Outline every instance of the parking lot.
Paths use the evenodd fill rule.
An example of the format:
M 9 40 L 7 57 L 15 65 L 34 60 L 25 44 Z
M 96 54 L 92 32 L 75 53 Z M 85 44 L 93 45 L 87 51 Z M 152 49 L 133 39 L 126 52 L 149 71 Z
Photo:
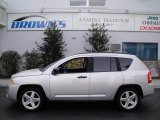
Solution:
M 118 110 L 112 102 L 51 102 L 47 103 L 44 109 L 38 112 L 26 112 L 21 110 L 16 103 L 13 102 L 8 100 L 5 96 L 5 87 L 0 87 L 0 119 L 3 120 L 108 120 L 106 119 L 113 120 L 121 119 L 126 120 L 139 120 L 143 119 L 148 120 L 158 120 L 160 117 L 160 89 L 155 89 L 155 94 L 150 97 L 143 99 L 141 104 L 138 110 L 134 112 L 123 112 Z

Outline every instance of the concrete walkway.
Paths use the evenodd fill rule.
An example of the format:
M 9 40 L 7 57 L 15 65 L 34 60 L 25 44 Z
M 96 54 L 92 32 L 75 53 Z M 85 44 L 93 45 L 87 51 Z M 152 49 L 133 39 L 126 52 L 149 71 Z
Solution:
M 0 79 L 0 87 L 6 87 L 7 86 L 10 79 Z M 160 88 L 160 79 L 154 79 L 153 81 L 152 79 L 152 85 L 153 83 L 154 88 Z

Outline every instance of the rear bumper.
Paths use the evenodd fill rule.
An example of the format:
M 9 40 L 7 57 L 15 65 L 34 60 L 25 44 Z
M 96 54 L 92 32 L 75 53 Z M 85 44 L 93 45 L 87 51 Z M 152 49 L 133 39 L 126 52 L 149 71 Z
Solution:
M 154 94 L 154 87 L 152 83 L 148 84 L 147 82 L 145 85 L 142 85 L 143 95 L 143 97 L 146 97 L 151 95 Z

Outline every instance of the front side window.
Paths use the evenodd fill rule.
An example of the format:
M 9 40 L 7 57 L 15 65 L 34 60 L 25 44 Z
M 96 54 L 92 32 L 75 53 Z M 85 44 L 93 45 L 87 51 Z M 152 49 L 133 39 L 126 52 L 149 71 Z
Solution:
M 110 58 L 108 57 L 96 57 L 94 58 L 93 67 L 94 65 L 93 70 L 95 72 L 109 72 L 110 70 Z
M 76 58 L 71 60 L 70 60 L 66 62 L 59 66 L 59 67 L 64 69 L 64 71 L 62 72 L 67 73 L 76 73 L 83 72 L 87 72 L 87 65 L 88 67 L 87 63 L 88 65 L 87 58 Z

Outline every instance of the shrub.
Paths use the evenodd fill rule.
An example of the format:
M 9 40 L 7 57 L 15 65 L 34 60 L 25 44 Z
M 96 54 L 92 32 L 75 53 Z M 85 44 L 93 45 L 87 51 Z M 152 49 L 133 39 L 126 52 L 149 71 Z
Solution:
M 107 29 L 105 29 L 105 25 L 103 23 L 102 25 L 100 24 L 95 23 L 97 24 L 92 24 L 91 27 L 92 28 L 87 31 L 89 31 L 89 35 L 87 32 L 86 35 L 87 36 L 83 36 L 85 39 L 87 43 L 89 43 L 91 48 L 87 49 L 89 48 L 85 48 L 86 52 L 108 52 L 109 50 L 109 46 L 108 42 L 109 44 L 109 39 L 112 37 L 107 34 Z
M 20 55 L 15 51 L 10 50 L 8 51 L 3 52 L 1 57 L 0 58 L 1 70 L 2 68 L 1 72 L 3 72 L 1 74 L 5 77 L 11 77 L 11 75 L 16 73 L 20 70 L 19 69 Z
M 22 56 L 24 60 L 24 64 L 23 69 L 28 69 L 26 70 L 31 69 L 38 68 L 40 65 L 40 57 L 39 53 L 35 50 L 34 49 L 30 52 L 26 51 L 23 56 Z

